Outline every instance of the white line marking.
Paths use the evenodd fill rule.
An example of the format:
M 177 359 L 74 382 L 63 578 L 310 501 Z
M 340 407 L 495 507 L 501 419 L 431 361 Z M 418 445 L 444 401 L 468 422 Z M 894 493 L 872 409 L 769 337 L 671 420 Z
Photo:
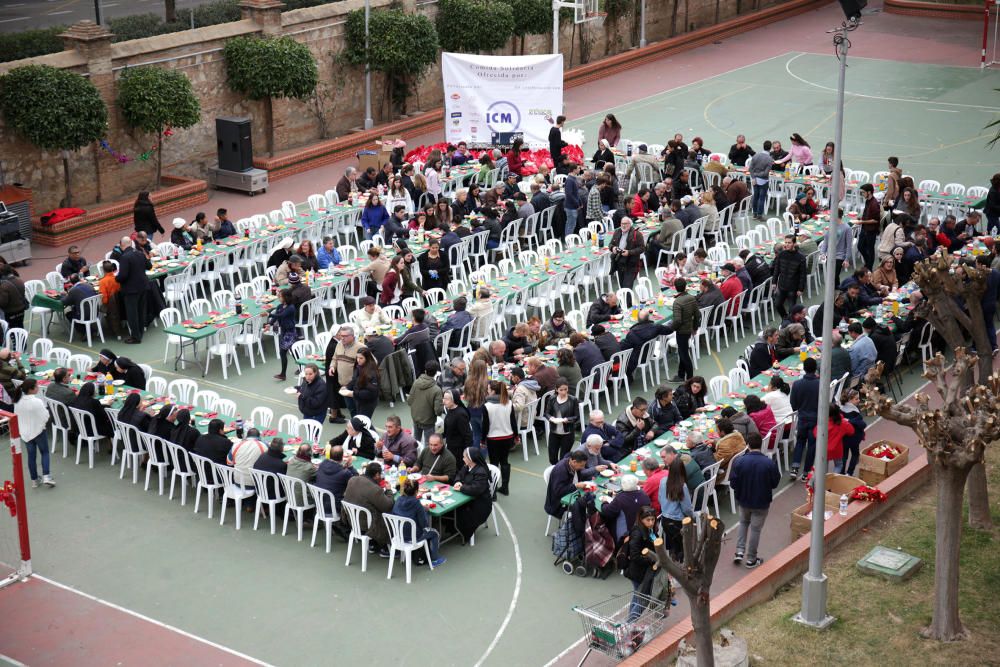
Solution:
M 50 12 L 46 15 L 53 16 L 67 14 L 72 13 L 72 10 L 64 10 L 60 11 L 56 11 Z
M 15 18 L 4 19 L 0 20 L 0 23 L 4 23 L 24 20 L 28 20 L 30 17 L 13 17 Z
M 974 109 L 985 109 L 993 111 L 1000 111 L 1000 107 L 994 107 L 986 105 L 974 105 L 905 98 L 899 98 L 870 95 L 845 91 L 845 95 L 869 99 L 884 101 L 925 104 L 931 103 L 946 106 Z M 806 85 L 826 91 L 836 93 L 836 89 L 811 82 L 793 73 L 790 68 L 791 63 L 803 55 L 820 55 L 818 54 L 810 54 L 798 53 L 787 61 L 785 65 L 786 73 L 793 78 Z
M 12 8 L 24 6 L 25 3 L 11 3 L 6 5 L 7 8 Z
M 16 660 L 4 654 L 0 654 L 0 661 L 11 664 L 11 667 L 28 667 L 26 664 Z
M 937 109 L 929 108 L 925 111 L 934 112 L 960 113 L 960 111 L 959 110 Z M 991 111 L 986 111 L 989 113 L 994 113 Z
M 118 3 L 104 3 L 101 5 L 105 8 L 114 7 L 118 6 Z
M 169 630 L 232 655 L 264 667 L 272 667 L 270 664 L 207 639 L 198 636 L 140 613 L 81 591 L 71 586 L 60 583 L 38 574 L 33 574 L 32 577 L 99 603 L 155 625 Z
M 495 636 L 482 655 L 475 663 L 475 667 L 480 667 L 496 647 L 513 616 L 520 593 L 523 567 L 518 541 L 511 524 L 506 514 L 499 505 L 494 504 L 494 511 L 498 512 L 505 524 L 512 539 L 516 566 L 516 579 L 512 598 L 506 615 Z

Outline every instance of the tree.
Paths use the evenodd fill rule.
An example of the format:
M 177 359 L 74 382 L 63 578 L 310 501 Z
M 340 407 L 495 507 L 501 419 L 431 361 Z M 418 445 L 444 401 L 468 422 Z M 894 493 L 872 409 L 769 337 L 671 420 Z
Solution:
M 65 195 L 62 206 L 72 206 L 72 197 L 69 152 L 77 150 L 103 137 L 107 131 L 107 109 L 96 87 L 88 80 L 77 74 L 43 65 L 30 65 L 13 69 L 0 79 L 0 109 L 8 126 L 16 133 L 39 148 L 60 151 L 63 162 Z
M 164 0 L 165 8 L 165 22 L 168 23 L 174 22 L 176 19 L 176 0 Z
M 992 373 L 992 356 L 981 357 L 965 348 L 966 333 L 972 338 L 977 350 L 990 350 L 981 306 L 990 267 L 962 264 L 957 257 L 940 253 L 916 265 L 913 277 L 926 299 L 914 311 L 933 325 L 955 351 L 955 364 L 946 371 L 944 357 L 939 354 L 928 363 L 923 377 L 929 379 L 942 400 L 942 407 L 930 408 L 928 394 L 916 394 L 916 407 L 895 404 L 893 400 L 882 396 L 875 383 L 881 372 L 881 364 L 867 377 L 865 407 L 871 413 L 911 428 L 926 451 L 934 470 L 937 487 L 934 606 L 931 624 L 922 631 L 925 637 L 945 641 L 964 639 L 966 635 L 958 610 L 959 574 L 959 555 L 964 491 L 971 472 L 983 465 L 985 445 L 1000 438 L 1000 377 Z M 984 483 L 981 488 L 970 487 L 970 518 L 974 503 L 985 504 L 988 516 L 988 494 Z M 958 306 L 960 298 L 967 310 Z
M 151 66 L 126 69 L 119 80 L 117 103 L 127 124 L 141 131 L 156 134 L 156 188 L 161 185 L 164 130 L 168 128 L 188 128 L 200 121 L 200 105 L 188 78 L 178 71 Z
M 367 62 L 372 71 L 382 72 L 385 76 L 388 93 L 385 97 L 397 106 L 402 114 L 407 112 L 406 103 L 416 83 L 437 60 L 440 47 L 434 25 L 429 18 L 421 14 L 409 14 L 400 9 L 371 11 L 369 22 L 370 37 L 367 55 L 365 49 L 364 10 L 356 10 L 349 13 L 347 20 L 345 58 L 350 64 L 363 65 Z
M 677 563 L 668 555 L 662 537 L 654 541 L 654 552 L 643 551 L 644 555 L 654 563 L 654 567 L 663 567 L 682 587 L 689 599 L 696 646 L 698 667 L 712 667 L 714 663 L 714 649 L 712 637 L 710 602 L 710 591 L 715 570 L 721 550 L 721 544 L 725 531 L 725 526 L 721 519 L 702 513 L 702 529 L 698 530 L 696 522 L 689 517 L 683 519 L 681 530 L 683 545 L 683 563 Z
M 318 80 L 318 68 L 308 47 L 287 36 L 277 38 L 239 37 L 228 40 L 223 48 L 229 86 L 235 91 L 244 94 L 252 100 L 264 100 L 267 132 L 267 155 L 274 155 L 274 135 L 272 99 L 279 98 L 307 99 L 316 88 Z
M 552 9 L 550 0 L 502 0 L 511 7 L 514 23 L 512 33 L 514 38 L 520 38 L 520 54 L 525 54 L 525 35 L 541 35 L 548 34 L 552 29 Z
M 437 30 L 441 48 L 445 51 L 475 53 L 500 49 L 512 36 L 515 24 L 513 12 L 510 5 L 504 3 L 485 0 L 441 0 L 438 5 Z
M 605 0 L 604 6 L 604 10 L 606 14 L 604 23 L 606 35 L 606 40 L 605 55 L 611 54 L 612 49 L 616 49 L 621 47 L 622 41 L 619 31 L 618 22 L 624 17 L 633 9 L 633 5 L 632 0 Z

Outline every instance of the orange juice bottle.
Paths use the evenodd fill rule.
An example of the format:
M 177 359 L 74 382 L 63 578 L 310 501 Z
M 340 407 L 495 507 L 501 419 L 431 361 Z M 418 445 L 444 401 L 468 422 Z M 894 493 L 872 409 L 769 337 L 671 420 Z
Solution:
M 630 463 L 629 466 L 630 471 L 633 473 L 637 472 L 637 459 L 633 458 Z
M 106 395 L 113 395 L 115 391 L 113 383 L 114 379 L 110 372 L 105 375 L 105 389 Z

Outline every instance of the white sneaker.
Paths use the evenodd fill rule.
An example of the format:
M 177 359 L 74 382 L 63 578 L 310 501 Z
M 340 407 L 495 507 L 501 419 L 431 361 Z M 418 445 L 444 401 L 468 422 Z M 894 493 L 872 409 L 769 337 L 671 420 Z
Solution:
M 31 482 L 32 489 L 33 488 L 38 488 L 39 486 L 39 482 L 37 479 L 33 479 Z
M 43 484 L 48 487 L 54 487 L 56 484 L 54 480 L 51 475 L 45 475 L 42 480 Z

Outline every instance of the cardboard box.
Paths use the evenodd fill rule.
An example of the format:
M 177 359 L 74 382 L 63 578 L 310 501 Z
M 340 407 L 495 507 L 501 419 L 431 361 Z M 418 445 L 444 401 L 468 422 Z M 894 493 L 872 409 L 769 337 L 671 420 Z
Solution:
M 810 513 L 813 507 L 812 501 L 796 508 L 791 514 L 790 525 L 793 540 L 797 539 L 811 530 L 811 518 Z M 836 514 L 839 508 L 839 495 L 834 497 L 833 494 L 827 493 L 824 503 L 826 510 Z
M 869 485 L 876 485 L 903 467 L 908 463 L 909 450 L 907 446 L 896 442 L 881 440 L 871 444 L 862 451 L 858 468 L 860 477 Z M 869 452 L 884 444 L 890 444 L 902 453 L 894 459 L 888 460 L 872 457 Z
M 363 173 L 370 167 L 374 167 L 378 171 L 386 160 L 387 162 L 387 157 L 382 157 L 389 154 L 381 154 L 377 152 L 363 152 L 357 154 L 359 171 Z
M 404 138 L 400 135 L 384 135 L 377 146 L 380 152 L 387 156 L 392 152 L 394 143 L 398 140 L 402 140 Z

